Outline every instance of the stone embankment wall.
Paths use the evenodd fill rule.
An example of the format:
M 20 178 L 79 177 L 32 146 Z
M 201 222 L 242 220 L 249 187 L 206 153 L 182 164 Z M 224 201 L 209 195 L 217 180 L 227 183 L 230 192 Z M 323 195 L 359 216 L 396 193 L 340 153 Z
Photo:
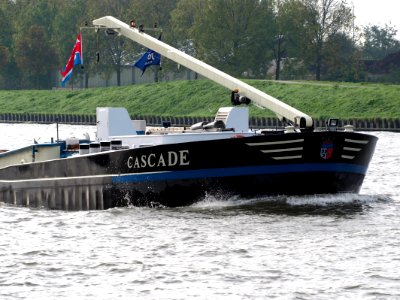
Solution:
M 60 122 L 58 123 L 84 125 L 96 125 L 96 119 L 95 115 L 82 115 L 60 114 L 31 114 L 27 113 L 23 114 L 9 113 L 4 114 L 0 114 L 0 123 L 39 123 L 46 124 Z M 357 119 L 339 120 L 339 127 L 343 127 L 345 125 L 353 125 L 356 131 L 400 131 L 400 119 L 386 119 L 376 118 L 374 119 Z M 171 126 L 177 126 L 188 127 L 196 123 L 205 121 L 209 122 L 213 121 L 213 117 L 204 118 L 196 117 L 172 117 L 150 116 L 131 116 L 132 119 L 142 120 L 146 120 L 147 125 L 152 126 L 160 126 L 165 121 L 170 122 Z M 278 119 L 270 117 L 250 117 L 250 126 L 253 128 L 282 128 L 285 126 Z M 322 128 L 326 127 L 326 120 L 315 120 L 315 128 Z

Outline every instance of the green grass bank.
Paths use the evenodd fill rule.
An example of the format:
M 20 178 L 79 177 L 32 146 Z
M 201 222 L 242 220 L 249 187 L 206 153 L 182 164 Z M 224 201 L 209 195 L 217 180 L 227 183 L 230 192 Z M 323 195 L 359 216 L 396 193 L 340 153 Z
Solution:
M 27 113 L 60 114 L 94 115 L 96 107 L 105 106 L 126 107 L 131 115 L 152 116 L 188 116 L 205 117 L 214 116 L 219 106 L 230 106 L 230 91 L 208 80 L 195 80 L 191 81 L 177 81 L 116 87 L 75 90 L 34 90 L 0 91 L 0 113 Z M 346 119 L 372 119 L 377 118 L 400 119 L 400 85 L 395 85 L 315 82 L 281 82 L 254 80 L 245 80 L 251 85 L 310 115 L 316 119 L 325 119 L 331 117 Z M 250 111 L 251 117 L 273 117 L 274 113 L 251 105 Z

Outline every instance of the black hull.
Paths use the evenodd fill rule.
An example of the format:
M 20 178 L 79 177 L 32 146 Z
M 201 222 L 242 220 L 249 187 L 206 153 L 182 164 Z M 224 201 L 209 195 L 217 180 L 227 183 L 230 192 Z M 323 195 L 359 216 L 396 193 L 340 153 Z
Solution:
M 300 195 L 323 194 L 346 193 L 357 193 L 365 176 L 358 174 L 328 174 L 324 172 L 316 172 L 311 174 L 300 173 L 296 174 L 258 175 L 235 177 L 217 178 L 202 180 L 178 180 L 169 182 L 168 185 L 157 183 L 153 185 L 145 184 L 137 184 L 133 190 L 129 184 L 119 184 L 114 187 L 112 194 L 116 195 L 119 194 L 117 201 L 112 203 L 111 206 L 126 206 L 131 204 L 143 206 L 162 205 L 174 207 L 189 205 L 202 199 L 207 195 L 211 195 L 219 199 L 225 199 L 237 196 L 240 198 L 249 198 L 278 195 Z M 310 182 L 306 184 L 298 178 L 302 176 L 306 176 Z
M 306 133 L 277 134 L 220 140 L 182 143 L 100 153 L 95 155 L 84 156 L 8 167 L 0 170 L 1 201 L 18 205 L 37 207 L 42 206 L 54 209 L 106 209 L 111 207 L 131 205 L 140 206 L 162 205 L 171 207 L 189 205 L 209 195 L 214 195 L 219 198 L 226 198 L 234 196 L 245 197 L 259 197 L 273 195 L 301 195 L 314 194 L 357 193 L 361 186 L 376 144 L 377 138 L 369 135 L 344 132 L 312 132 Z

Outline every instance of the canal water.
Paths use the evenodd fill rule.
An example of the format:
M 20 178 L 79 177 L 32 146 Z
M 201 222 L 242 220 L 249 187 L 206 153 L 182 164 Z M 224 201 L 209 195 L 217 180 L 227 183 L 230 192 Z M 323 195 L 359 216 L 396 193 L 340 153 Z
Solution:
M 16 207 L 0 203 L 0 299 L 271 299 L 400 299 L 400 133 L 373 132 L 379 139 L 376 151 L 360 194 L 295 197 L 275 197 L 249 200 L 233 199 L 224 202 L 208 197 L 193 206 L 180 208 L 117 208 L 104 211 L 90 211 L 72 212 Z M 1 137 L 0 148 L 12 148 L 36 140 L 43 142 L 56 137 L 55 125 L 22 125 L 0 124 Z M 82 137 L 85 132 L 94 137 L 94 127 L 60 125 L 59 137 Z

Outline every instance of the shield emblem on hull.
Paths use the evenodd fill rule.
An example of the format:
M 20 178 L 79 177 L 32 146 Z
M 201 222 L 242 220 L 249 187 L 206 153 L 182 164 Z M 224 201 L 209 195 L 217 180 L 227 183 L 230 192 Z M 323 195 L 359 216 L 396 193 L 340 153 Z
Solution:
M 333 142 L 330 140 L 326 140 L 322 142 L 320 153 L 320 157 L 326 160 L 332 158 L 333 154 Z

